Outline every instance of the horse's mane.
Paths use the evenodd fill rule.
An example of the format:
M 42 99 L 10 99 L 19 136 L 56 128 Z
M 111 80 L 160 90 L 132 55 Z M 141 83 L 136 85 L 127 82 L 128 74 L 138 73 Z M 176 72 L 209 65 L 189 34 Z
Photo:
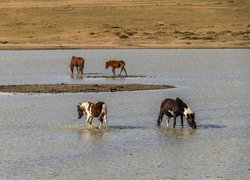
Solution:
M 181 99 L 177 97 L 176 99 L 176 103 L 177 103 L 179 108 L 184 107 L 184 108 L 188 108 L 189 107 L 185 104 L 187 103 L 184 103 Z

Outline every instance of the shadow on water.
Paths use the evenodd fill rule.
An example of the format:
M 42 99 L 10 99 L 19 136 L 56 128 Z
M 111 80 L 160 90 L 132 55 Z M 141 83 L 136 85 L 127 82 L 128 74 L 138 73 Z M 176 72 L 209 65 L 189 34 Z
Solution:
M 71 78 L 83 79 L 84 78 L 109 78 L 113 79 L 113 78 L 117 79 L 126 78 L 149 78 L 153 76 L 137 75 L 129 75 L 127 76 L 123 75 L 119 76 L 121 75 L 117 75 L 114 77 L 113 75 L 101 73 L 88 73 L 77 75 L 79 74 L 73 73 L 75 74 L 71 74 Z
M 208 124 L 200 124 L 196 127 L 199 129 L 215 129 L 226 128 L 227 126 L 220 125 Z
M 197 130 L 202 129 L 217 129 L 226 128 L 227 126 L 220 125 L 208 124 L 199 124 L 197 127 L 197 129 L 193 129 L 186 127 L 188 128 L 183 127 L 185 128 L 178 128 L 164 127 L 160 127 L 158 128 L 160 133 L 164 135 L 164 136 L 171 137 L 182 137 L 182 136 L 184 137 L 191 136 L 195 134 Z
M 120 125 L 116 126 L 109 126 L 109 130 L 117 130 L 115 129 L 121 130 L 125 130 L 140 129 L 144 129 L 147 127 L 137 126 L 131 126 Z

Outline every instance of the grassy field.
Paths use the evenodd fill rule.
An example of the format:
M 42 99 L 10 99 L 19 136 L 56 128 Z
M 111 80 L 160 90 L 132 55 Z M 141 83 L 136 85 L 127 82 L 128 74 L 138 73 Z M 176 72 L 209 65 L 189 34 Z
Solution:
M 0 49 L 27 49 L 60 48 L 250 48 L 250 0 L 98 0 L 11 0 L 0 0 Z

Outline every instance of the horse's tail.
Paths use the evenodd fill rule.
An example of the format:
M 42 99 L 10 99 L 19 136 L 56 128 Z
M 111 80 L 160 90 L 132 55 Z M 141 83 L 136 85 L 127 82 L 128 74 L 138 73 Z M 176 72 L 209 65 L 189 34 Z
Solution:
M 84 67 L 84 64 L 85 62 L 83 58 L 81 57 L 80 56 L 78 63 L 78 64 L 81 70 L 82 69 L 83 71 Z
M 127 64 L 122 60 L 121 59 L 121 63 L 123 67 Z
M 107 107 L 105 103 L 102 105 L 102 108 L 100 116 L 101 117 L 107 114 Z
M 83 58 L 82 65 L 83 70 L 84 68 L 85 60 Z
M 102 108 L 99 118 L 102 118 L 102 116 L 106 127 L 106 130 L 108 125 L 107 114 L 107 107 L 105 103 L 102 105 Z

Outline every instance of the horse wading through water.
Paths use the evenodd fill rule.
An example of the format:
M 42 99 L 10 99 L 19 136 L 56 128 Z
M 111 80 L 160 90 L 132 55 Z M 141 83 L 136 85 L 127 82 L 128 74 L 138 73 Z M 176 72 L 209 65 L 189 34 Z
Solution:
M 183 128 L 183 117 L 184 115 L 187 120 L 188 125 L 189 124 L 191 128 L 195 129 L 197 128 L 195 120 L 195 112 L 194 114 L 191 110 L 181 99 L 178 98 L 174 99 L 176 100 L 167 98 L 162 101 L 159 114 L 157 123 L 159 127 L 161 125 L 162 119 L 164 115 L 164 113 L 167 117 L 167 121 L 166 119 L 167 128 L 169 125 L 169 121 L 172 116 L 174 119 L 173 129 L 174 127 L 175 129 L 177 115 L 178 116 L 181 116 L 181 125 Z
M 91 126 L 92 126 L 92 123 L 93 117 L 97 117 L 100 121 L 99 127 L 101 130 L 103 123 L 105 123 L 105 127 L 107 131 L 108 122 L 107 117 L 107 108 L 105 103 L 103 102 L 93 102 L 95 103 L 89 102 L 84 102 L 77 105 L 78 117 L 79 120 L 85 113 L 87 116 L 86 122 Z
M 117 68 L 121 68 L 120 75 L 119 73 L 120 77 L 123 70 L 124 71 L 127 77 L 127 73 L 125 67 L 125 62 L 121 60 L 117 61 L 119 60 L 111 60 L 106 62 L 106 67 L 105 65 L 106 69 L 110 66 L 112 67 L 112 71 L 115 78 L 115 69 Z
M 74 71 L 74 67 L 76 67 L 78 75 L 81 74 L 83 74 L 84 64 L 84 59 L 82 57 L 78 57 L 72 56 L 70 64 L 70 67 L 72 75 L 73 76 Z

